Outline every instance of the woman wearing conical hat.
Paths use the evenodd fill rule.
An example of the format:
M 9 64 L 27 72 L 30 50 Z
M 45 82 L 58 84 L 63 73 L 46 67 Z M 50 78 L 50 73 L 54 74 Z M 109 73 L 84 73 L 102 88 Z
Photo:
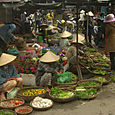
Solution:
M 46 86 L 44 87 L 48 86 L 52 86 L 51 85 L 53 81 L 54 79 L 55 81 L 55 77 L 54 74 L 60 72 L 58 73 L 62 72 L 61 73 L 63 72 L 63 68 L 58 62 L 60 58 L 58 57 L 60 56 L 55 55 L 53 52 L 49 51 L 46 53 L 40 58 L 40 62 L 37 69 L 36 84 L 38 86 Z
M 16 58 L 16 56 L 11 55 L 4 53 L 2 53 L 0 57 L 0 98 L 1 100 L 5 100 L 7 97 L 4 95 L 7 93 L 9 93 L 14 90 L 15 87 L 19 87 L 22 88 L 22 78 L 16 73 L 16 69 L 12 63 Z

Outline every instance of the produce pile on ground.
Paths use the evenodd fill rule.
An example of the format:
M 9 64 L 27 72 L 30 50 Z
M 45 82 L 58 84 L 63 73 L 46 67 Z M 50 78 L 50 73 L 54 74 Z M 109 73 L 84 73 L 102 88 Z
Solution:
M 59 74 L 55 75 L 57 76 L 57 83 L 71 83 L 76 82 L 77 78 L 78 77 L 74 74 L 70 72 L 64 72 L 63 74 Z
M 25 96 L 30 96 L 34 95 L 43 94 L 45 93 L 45 89 L 28 89 L 19 94 Z
M 102 83 L 107 81 L 106 78 L 102 77 L 98 77 L 93 79 L 101 82 L 102 82 Z
M 91 97 L 95 96 L 97 94 L 97 90 L 93 88 L 86 89 L 83 87 L 76 87 L 75 91 L 76 89 L 76 97 L 90 98 Z
M 15 113 L 8 111 L 0 110 L 0 115 L 17 115 Z
M 73 96 L 75 94 L 73 92 L 69 91 L 64 91 L 57 87 L 53 87 L 52 89 L 51 87 L 50 96 L 58 98 L 69 98 Z
M 4 101 L 0 102 L 0 107 L 9 108 L 16 107 L 22 105 L 24 102 L 21 100 L 7 100 L 9 101 Z
M 38 96 L 38 97 L 35 98 L 32 102 L 32 106 L 36 108 L 47 108 L 53 105 L 53 102 L 49 99 L 44 99 Z

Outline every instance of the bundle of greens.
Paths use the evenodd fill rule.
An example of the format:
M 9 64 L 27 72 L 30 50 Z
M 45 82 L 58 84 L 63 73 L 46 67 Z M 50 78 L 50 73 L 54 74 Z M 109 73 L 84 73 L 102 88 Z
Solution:
M 102 77 L 98 77 L 93 80 L 96 80 L 102 82 L 102 83 L 107 81 L 106 78 Z

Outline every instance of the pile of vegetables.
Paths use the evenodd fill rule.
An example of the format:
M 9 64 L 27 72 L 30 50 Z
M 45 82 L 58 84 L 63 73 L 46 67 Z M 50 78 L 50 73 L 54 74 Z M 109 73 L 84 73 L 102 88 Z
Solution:
M 30 96 L 34 95 L 43 94 L 45 93 L 45 89 L 29 89 L 27 90 L 23 91 L 25 92 L 20 93 L 21 95 L 26 96 Z
M 97 90 L 93 88 L 87 89 L 86 89 L 83 87 L 76 87 L 76 97 L 79 97 L 88 98 L 92 97 L 97 94 Z M 80 91 L 78 89 L 85 89 Z
M 57 87 L 53 87 L 52 89 L 51 87 L 50 96 L 52 96 L 58 98 L 68 98 L 73 96 L 75 94 L 72 92 L 68 91 L 64 91 Z
M 63 74 L 59 74 L 55 75 L 57 76 L 57 83 L 71 83 L 76 82 L 77 78 L 77 76 L 70 72 L 64 72 Z
M 0 115 L 15 115 L 15 113 L 9 111 L 9 112 L 2 110 L 0 110 Z
M 11 101 L 7 100 L 9 101 L 4 101 L 0 102 L 0 107 L 8 108 L 12 107 L 16 107 L 22 105 L 24 102 L 21 100 L 9 100 Z
M 22 114 L 25 113 L 30 113 L 31 111 L 30 107 L 28 107 L 22 106 L 24 107 L 19 107 L 19 110 L 18 108 L 17 112 Z
M 107 81 L 106 78 L 102 77 L 98 77 L 93 79 L 101 82 L 102 82 L 102 83 Z
M 49 99 L 44 99 L 38 96 L 38 97 L 35 98 L 32 102 L 32 106 L 38 108 L 45 108 L 49 107 L 53 105 L 53 102 Z
M 86 82 L 82 82 L 78 85 L 83 86 L 90 86 L 91 87 L 100 85 L 101 84 L 94 81 L 88 81 Z
M 106 75 L 107 73 L 107 71 L 101 70 L 94 70 L 93 73 L 96 74 Z

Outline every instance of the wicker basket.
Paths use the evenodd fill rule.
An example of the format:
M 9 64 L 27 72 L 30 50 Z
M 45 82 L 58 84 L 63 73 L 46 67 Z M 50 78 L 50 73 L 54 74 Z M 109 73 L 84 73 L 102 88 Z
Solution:
M 80 83 L 85 82 L 95 82 L 100 84 L 97 86 L 82 86 L 85 88 L 93 88 L 100 89 L 102 87 L 102 83 L 96 80 L 86 79 L 88 80 L 82 80 L 78 82 L 78 86 L 81 86 Z
M 91 97 L 77 97 L 78 99 L 87 100 L 91 100 L 97 97 L 98 96 L 98 92 L 97 94 Z
M 32 107 L 28 106 L 19 106 L 21 107 L 17 107 L 15 110 L 15 112 L 19 115 L 26 115 L 32 113 L 33 109 Z M 19 109 L 23 109 L 23 107 L 31 109 L 30 110 L 30 112 L 26 112 L 24 113 L 25 112 L 21 113 L 23 112 L 18 112 Z
M 105 75 L 107 76 L 95 76 L 92 78 L 90 79 L 92 80 L 96 79 L 94 78 L 102 77 L 106 79 L 106 81 L 101 83 L 103 84 L 101 85 L 106 85 L 110 83 L 111 80 L 110 75 Z M 97 79 L 97 81 L 98 81 L 98 80 Z
M 69 102 L 74 100 L 75 98 L 75 93 L 72 97 L 66 98 L 59 98 L 51 96 L 49 92 L 48 96 L 50 99 L 56 102 L 63 103 Z
M 44 111 L 45 111 L 53 107 L 53 101 L 51 100 L 52 101 L 52 105 L 51 105 L 48 107 L 43 108 L 39 108 L 32 106 L 32 103 L 33 101 L 30 102 L 30 106 L 34 108 L 35 110 Z
M 24 100 L 19 98 L 14 98 L 16 99 L 8 99 L 0 102 L 0 103 L 8 101 L 9 102 L 12 100 L 18 100 L 23 101 L 23 103 L 19 105 L 11 107 L 7 107 L 3 106 L 0 104 L 0 108 L 5 109 L 15 109 L 15 108 L 20 106 L 24 104 L 26 102 Z
M 28 88 L 24 88 L 18 91 L 17 96 L 18 97 L 22 98 L 23 99 L 28 102 L 29 102 L 34 99 L 34 98 L 38 96 L 43 97 L 47 96 L 46 95 L 46 89 L 41 87 L 30 87 Z M 45 93 L 41 94 L 33 95 L 29 96 L 31 95 L 28 96 L 22 95 L 20 93 L 24 92 L 26 90 L 30 90 L 31 89 L 45 89 Z
M 18 115 L 17 114 L 15 111 L 7 109 L 0 109 L 5 112 L 10 112 L 14 114 L 14 115 Z

